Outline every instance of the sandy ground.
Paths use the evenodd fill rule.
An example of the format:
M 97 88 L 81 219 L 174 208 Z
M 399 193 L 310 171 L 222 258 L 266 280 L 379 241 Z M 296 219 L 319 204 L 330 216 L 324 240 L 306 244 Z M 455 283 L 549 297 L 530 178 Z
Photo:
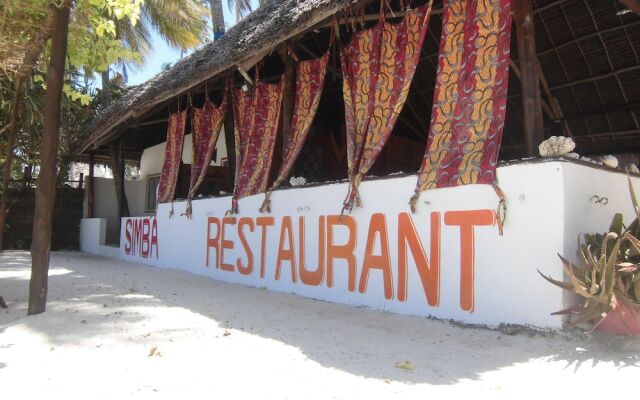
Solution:
M 30 256 L 24 252 L 6 252 L 0 256 L 0 292 L 10 307 L 0 311 L 0 391 L 2 398 L 97 399 L 133 398 L 314 399 L 430 398 L 434 395 L 463 395 L 484 398 L 537 398 L 562 395 L 578 398 L 637 392 L 634 388 L 640 378 L 639 339 L 621 339 L 598 335 L 584 338 L 566 334 L 546 335 L 521 333 L 514 335 L 486 329 L 457 327 L 447 322 L 403 316 L 311 300 L 292 295 L 222 283 L 180 271 L 166 270 L 76 253 L 53 253 L 47 313 L 26 318 Z

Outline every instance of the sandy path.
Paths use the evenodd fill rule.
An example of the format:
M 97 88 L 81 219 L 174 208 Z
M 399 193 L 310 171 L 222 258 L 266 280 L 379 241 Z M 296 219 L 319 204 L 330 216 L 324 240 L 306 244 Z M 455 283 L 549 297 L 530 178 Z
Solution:
M 0 292 L 10 307 L 0 311 L 0 392 L 4 397 L 25 399 L 44 394 L 48 398 L 166 398 L 317 399 L 426 398 L 431 395 L 467 394 L 476 397 L 496 398 L 535 397 L 562 394 L 580 396 L 612 395 L 617 390 L 629 391 L 640 378 L 639 341 L 633 340 L 618 341 L 606 336 L 581 339 L 564 335 L 550 336 L 521 334 L 510 336 L 498 331 L 457 327 L 445 322 L 391 314 L 305 299 L 292 295 L 222 283 L 194 275 L 76 253 L 55 253 L 52 260 L 48 309 L 44 315 L 25 317 L 29 272 L 28 252 L 7 252 L 0 256 Z M 416 369 L 407 370 L 396 367 L 396 363 L 408 360 Z M 148 356 L 155 346 L 159 355 Z

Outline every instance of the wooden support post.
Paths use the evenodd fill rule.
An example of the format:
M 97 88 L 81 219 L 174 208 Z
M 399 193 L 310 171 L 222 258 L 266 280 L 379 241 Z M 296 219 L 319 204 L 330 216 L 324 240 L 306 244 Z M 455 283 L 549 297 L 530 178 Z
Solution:
M 23 170 L 23 183 L 22 181 L 23 190 L 27 188 L 29 184 L 31 177 L 31 166 L 27 165 L 29 166 L 25 166 Z
M 542 117 L 542 105 L 540 92 L 538 64 L 536 53 L 533 20 L 532 0 L 515 0 L 513 11 L 514 20 L 516 28 L 522 90 L 523 108 L 524 141 L 526 145 L 526 156 L 531 157 L 536 155 L 536 149 L 540 142 L 544 139 Z
M 283 53 L 285 65 L 284 78 L 285 79 L 283 91 L 282 110 L 282 116 L 283 146 L 282 153 L 284 157 L 287 146 L 288 146 L 292 128 L 292 122 L 294 110 L 296 77 L 296 61 L 290 52 L 289 54 L 288 47 L 283 50 Z
M 84 181 L 84 173 L 81 173 L 79 174 L 78 189 L 82 190 Z
M 236 167 L 236 159 L 234 123 L 234 114 L 231 109 L 233 107 L 228 107 L 223 124 L 224 126 L 224 136 L 227 154 L 227 166 L 229 173 L 231 186 L 223 189 L 228 192 L 233 190 L 235 183 Z
M 87 205 L 88 209 L 87 210 L 87 218 L 94 218 L 94 180 L 95 158 L 93 152 L 89 154 L 89 173 L 87 185 L 87 200 L 88 198 Z
M 118 145 L 118 172 L 118 182 L 120 197 L 119 195 L 118 210 L 118 230 L 117 228 L 118 236 L 118 244 L 120 244 L 120 236 L 122 220 L 123 217 L 128 217 L 129 213 L 125 187 L 125 167 L 124 146 L 121 139 Z
M 63 2 L 60 7 L 50 5 L 53 16 L 53 25 L 51 41 L 50 59 L 47 74 L 47 87 L 44 99 L 44 118 L 41 148 L 41 162 L 35 194 L 35 208 L 34 212 L 31 251 L 32 265 L 28 309 L 28 315 L 40 314 L 45 311 L 48 287 L 48 278 L 49 260 L 51 245 L 53 208 L 56 192 L 56 170 L 58 149 L 62 93 L 66 60 L 68 30 L 70 11 L 70 0 Z

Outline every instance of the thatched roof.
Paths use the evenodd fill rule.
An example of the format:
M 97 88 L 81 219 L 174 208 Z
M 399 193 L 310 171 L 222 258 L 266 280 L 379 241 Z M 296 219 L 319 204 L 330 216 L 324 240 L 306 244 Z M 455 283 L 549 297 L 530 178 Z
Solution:
M 264 2 L 256 11 L 227 31 L 222 38 L 205 46 L 177 63 L 174 67 L 160 73 L 150 80 L 134 88 L 98 116 L 88 129 L 89 134 L 77 147 L 77 153 L 81 153 L 97 142 L 101 143 L 118 133 L 119 128 L 153 109 L 156 106 L 236 65 L 248 65 L 247 69 L 278 45 L 294 35 L 307 29 L 354 2 L 356 0 L 270 0 Z
M 640 17 L 626 8 L 621 0 L 533 0 L 536 49 L 544 80 L 544 127 L 546 136 L 568 134 L 574 137 L 582 154 L 640 152 L 640 29 Z M 166 107 L 169 100 L 237 65 L 252 66 L 284 41 L 312 28 L 327 25 L 322 21 L 353 3 L 362 3 L 362 0 L 270 0 L 233 28 L 220 40 L 206 46 L 144 84 L 134 89 L 98 116 L 89 129 L 87 136 L 76 149 L 78 154 L 94 146 L 102 146 L 140 121 L 152 121 L 159 118 L 158 111 Z M 433 15 L 405 112 L 399 123 L 404 125 L 398 131 L 413 131 L 415 138 L 425 141 L 428 125 L 428 112 L 431 108 L 437 63 L 441 16 Z M 522 103 L 518 67 L 518 52 L 513 28 L 509 97 L 502 151 L 502 158 L 519 157 L 523 151 Z M 442 1 L 435 0 L 434 10 L 442 8 Z M 155 125 L 157 132 L 162 131 L 161 126 Z M 371 2 L 371 9 L 375 8 L 377 2 Z M 562 111 L 559 116 L 553 107 Z

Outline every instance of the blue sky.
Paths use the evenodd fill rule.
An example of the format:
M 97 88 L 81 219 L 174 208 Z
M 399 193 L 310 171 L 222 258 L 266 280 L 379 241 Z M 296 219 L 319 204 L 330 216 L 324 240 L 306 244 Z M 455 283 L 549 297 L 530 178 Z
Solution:
M 148 59 L 145 65 L 138 69 L 132 67 L 128 72 L 128 85 L 136 85 L 145 82 L 160 72 L 161 68 L 164 63 L 173 63 L 181 58 L 180 50 L 172 48 L 159 36 L 157 32 L 153 32 L 153 53 Z M 235 12 L 231 11 L 224 0 L 223 1 L 223 11 L 227 29 L 236 23 Z M 254 10 L 258 4 L 257 0 L 251 0 Z M 100 82 L 95 83 L 100 86 Z

